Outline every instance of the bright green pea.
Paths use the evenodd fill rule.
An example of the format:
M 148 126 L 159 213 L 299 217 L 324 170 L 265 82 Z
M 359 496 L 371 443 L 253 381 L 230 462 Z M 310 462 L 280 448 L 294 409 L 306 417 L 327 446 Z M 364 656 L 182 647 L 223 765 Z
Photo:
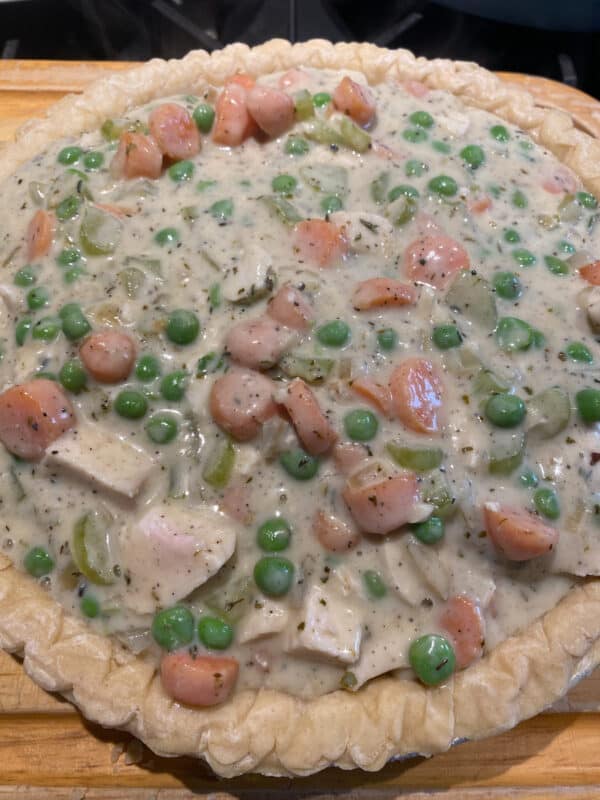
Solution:
M 48 305 L 50 297 L 48 290 L 44 287 L 34 287 L 27 294 L 27 305 L 30 310 L 38 310 Z
M 84 155 L 83 160 L 83 164 L 86 169 L 91 171 L 96 170 L 101 168 L 104 162 L 104 154 L 99 151 L 90 151 Z
M 318 108 L 324 107 L 331 102 L 332 98 L 330 94 L 326 92 L 318 92 L 313 95 L 312 100 L 314 106 Z
M 571 255 L 575 253 L 576 249 L 573 244 L 565 240 L 561 240 L 558 244 L 558 248 L 563 254 Z
M 280 194 L 289 195 L 293 194 L 297 187 L 298 181 L 294 176 L 287 174 L 281 174 L 274 177 L 271 184 L 273 191 Z
M 581 191 L 576 193 L 576 198 L 580 205 L 587 209 L 593 210 L 598 207 L 598 202 L 595 196 L 590 193 Z
M 65 221 L 71 219 L 76 216 L 79 212 L 81 204 L 81 200 L 79 196 L 75 195 L 71 195 L 60 202 L 56 209 L 56 216 L 61 221 Z
M 419 177 L 430 170 L 427 164 L 418 160 L 412 159 L 407 161 L 405 167 L 405 173 L 407 177 Z
M 46 317 L 39 320 L 32 328 L 32 337 L 35 339 L 45 341 L 52 341 L 57 338 L 61 330 L 62 324 L 60 318 L 52 317 Z
M 477 145 L 468 145 L 460 151 L 460 155 L 470 169 L 475 170 L 479 168 L 485 161 L 485 154 L 482 148 Z
M 444 325 L 438 325 L 434 327 L 432 337 L 434 344 L 440 349 L 444 350 L 454 348 L 460 346 L 462 342 L 462 335 L 456 326 L 452 324 L 446 324 Z
M 518 477 L 518 481 L 520 485 L 527 488 L 534 487 L 538 486 L 538 480 L 537 476 L 533 470 L 529 469 L 525 469 Z
M 233 201 L 230 199 L 225 199 L 214 202 L 209 208 L 209 212 L 220 224 L 224 224 L 232 217 L 234 209 Z
M 376 416 L 372 411 L 365 409 L 355 409 L 345 414 L 344 419 L 344 428 L 349 438 L 355 441 L 368 441 L 372 439 L 376 436 L 378 429 L 378 420 Z
M 172 402 L 178 402 L 184 397 L 188 382 L 188 374 L 183 370 L 175 370 L 164 376 L 160 384 L 160 391 L 165 400 Z
M 350 329 L 347 323 L 341 320 L 333 320 L 320 326 L 316 330 L 316 336 L 320 343 L 326 346 L 333 347 L 342 347 L 350 340 Z
M 556 520 L 560 515 L 560 505 L 557 494 L 550 488 L 539 488 L 534 492 L 533 499 L 534 505 L 539 514 L 549 519 Z
M 151 441 L 157 444 L 167 444 L 174 440 L 178 432 L 178 426 L 176 418 L 172 415 L 167 413 L 156 413 L 151 416 L 145 426 L 146 432 Z
M 118 393 L 114 402 L 114 409 L 118 415 L 127 419 L 140 419 L 146 414 L 148 405 L 146 399 L 143 394 L 135 390 L 125 389 Z
M 288 474 L 295 479 L 304 481 L 312 479 L 317 473 L 319 468 L 319 460 L 315 457 L 310 455 L 300 448 L 296 448 L 284 451 L 280 454 L 279 461 L 281 465 Z
M 151 631 L 153 638 L 162 649 L 172 651 L 179 649 L 192 642 L 194 635 L 194 619 L 190 610 L 180 605 L 160 611 L 156 614 L 152 622 Z
M 284 147 L 286 154 L 296 156 L 304 155 L 309 151 L 310 147 L 309 143 L 303 138 L 295 136 L 291 136 L 286 141 Z
M 506 242 L 511 243 L 519 243 L 521 238 L 519 233 L 514 229 L 505 229 L 503 233 L 503 237 Z
M 192 117 L 196 125 L 201 132 L 206 133 L 210 132 L 214 122 L 215 114 L 213 107 L 206 103 L 201 103 L 193 110 Z
M 509 132 L 505 126 L 501 125 L 495 125 L 490 128 L 490 133 L 493 138 L 500 142 L 507 142 L 510 138 Z
M 60 151 L 57 158 L 58 162 L 64 165 L 71 165 L 77 162 L 81 156 L 83 152 L 81 148 L 76 146 L 67 146 Z
M 533 330 L 529 324 L 515 317 L 503 317 L 498 322 L 496 330 L 496 339 L 500 348 L 506 352 L 510 352 L 518 350 L 525 350 L 529 348 L 533 342 Z
M 369 596 L 373 599 L 382 599 L 387 593 L 387 588 L 380 574 L 373 570 L 366 570 L 363 574 L 363 582 Z
M 528 201 L 526 197 L 523 192 L 519 190 L 515 190 L 512 195 L 512 204 L 516 207 L 522 209 L 528 207 Z
M 288 559 L 278 556 L 265 556 L 256 563 L 253 573 L 255 582 L 258 587 L 264 594 L 274 597 L 279 597 L 285 595 L 290 589 L 293 581 L 294 573 L 294 565 Z
M 591 388 L 587 388 L 578 392 L 575 398 L 578 411 L 583 421 L 589 424 L 595 423 L 600 421 L 600 390 Z
M 458 191 L 458 186 L 456 182 L 452 177 L 444 175 L 440 175 L 431 179 L 428 184 L 429 191 L 444 197 L 450 197 L 455 195 Z
M 62 366 L 59 373 L 59 379 L 61 384 L 69 391 L 75 394 L 79 394 L 86 387 L 87 381 L 87 374 L 81 362 L 77 359 L 71 359 Z
M 442 540 L 445 534 L 445 524 L 442 518 L 434 515 L 422 522 L 412 525 L 411 529 L 413 533 L 419 540 L 425 544 L 434 544 Z
M 434 121 L 432 115 L 425 111 L 420 110 L 412 113 L 409 117 L 409 121 L 414 125 L 420 128 L 425 128 L 427 129 L 433 127 Z
M 169 246 L 178 244 L 180 241 L 180 235 L 177 229 L 171 227 L 167 227 L 158 231 L 153 238 L 160 247 Z
M 100 612 L 100 605 L 98 601 L 94 596 L 85 594 L 80 601 L 80 609 L 83 615 L 89 618 L 95 618 L 99 616 Z
M 291 534 L 291 527 L 285 518 L 281 517 L 273 517 L 262 523 L 258 529 L 257 536 L 257 544 L 263 550 L 269 552 L 277 552 L 286 549 L 289 545 Z
M 567 263 L 563 260 L 551 255 L 548 255 L 543 258 L 547 267 L 552 274 L 559 275 L 565 275 L 569 273 L 569 268 Z
M 515 395 L 506 393 L 499 393 L 491 396 L 488 400 L 485 406 L 485 412 L 486 416 L 491 423 L 499 427 L 506 428 L 510 428 L 515 427 L 523 421 L 526 413 L 526 407 L 522 399 Z
M 57 263 L 63 267 L 70 266 L 78 262 L 81 258 L 81 251 L 76 248 L 64 248 L 60 253 L 57 258 Z
M 537 260 L 536 256 L 528 250 L 524 248 L 518 248 L 512 251 L 512 257 L 519 265 L 523 267 L 527 267 L 531 266 L 535 264 Z
M 144 383 L 150 382 L 159 376 L 161 372 L 160 362 L 158 358 L 151 354 L 147 354 L 140 357 L 137 362 L 135 368 L 135 374 L 138 380 Z
M 37 279 L 37 274 L 35 269 L 30 265 L 26 265 L 15 273 L 13 281 L 16 286 L 23 288 L 33 285 Z
M 392 328 L 387 328 L 378 332 L 377 337 L 378 344 L 381 349 L 385 351 L 391 351 L 398 345 L 398 333 Z
M 445 141 L 436 140 L 431 143 L 433 149 L 441 153 L 445 154 L 449 154 L 451 151 L 451 146 Z
M 213 616 L 204 616 L 199 619 L 197 629 L 200 642 L 209 649 L 216 650 L 226 650 L 232 643 L 234 634 L 232 626 L 220 618 Z
M 54 562 L 47 550 L 39 546 L 35 546 L 26 553 L 23 563 L 26 571 L 32 576 L 37 578 L 42 577 L 50 573 L 54 568 Z
M 330 195 L 323 198 L 320 203 L 320 206 L 324 214 L 327 216 L 340 210 L 343 208 L 343 203 L 341 199 L 336 195 Z
M 418 678 L 426 685 L 433 686 L 437 685 L 448 679 L 454 672 L 456 664 L 455 654 L 452 646 L 446 638 L 435 634 L 428 634 L 413 641 L 409 650 L 409 661 Z
M 33 325 L 33 319 L 30 317 L 22 317 L 16 325 L 15 330 L 15 338 L 16 342 L 19 346 L 23 345 L 26 339 L 28 334 L 31 330 Z
M 519 278 L 515 273 L 507 271 L 503 271 L 495 274 L 493 280 L 493 286 L 498 296 L 506 300 L 514 300 L 520 297 L 523 291 L 521 282 Z
M 89 322 L 78 305 L 74 303 L 70 303 L 63 307 L 59 312 L 59 316 L 62 321 L 62 330 L 69 340 L 74 341 L 79 339 L 88 334 L 91 330 L 91 326 Z
M 171 312 L 168 318 L 165 330 L 166 335 L 170 341 L 180 345 L 189 345 L 195 341 L 200 331 L 200 324 L 197 316 L 193 311 L 182 309 L 178 309 Z
M 588 363 L 592 363 L 594 359 L 592 354 L 588 347 L 583 342 L 571 342 L 565 349 L 565 353 L 570 360 L 577 362 Z
M 427 140 L 428 136 L 427 132 L 421 128 L 406 128 L 402 133 L 403 138 L 407 141 L 411 143 L 421 143 Z
M 171 165 L 168 170 L 169 177 L 175 182 L 183 182 L 191 180 L 195 170 L 195 166 L 193 162 L 188 160 L 182 160 Z
M 391 202 L 395 201 L 397 198 L 403 195 L 415 199 L 419 198 L 419 193 L 416 188 L 405 184 L 401 184 L 394 187 L 389 191 L 388 196 L 388 201 Z

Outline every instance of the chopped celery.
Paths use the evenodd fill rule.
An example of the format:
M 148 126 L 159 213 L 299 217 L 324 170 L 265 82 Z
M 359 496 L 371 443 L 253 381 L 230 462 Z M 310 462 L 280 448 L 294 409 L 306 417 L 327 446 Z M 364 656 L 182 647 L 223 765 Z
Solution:
M 80 240 L 83 250 L 89 255 L 106 255 L 114 252 L 120 240 L 122 224 L 117 217 L 94 206 L 88 206 L 84 213 L 80 229 Z
M 435 515 L 445 519 L 453 515 L 456 510 L 456 499 L 453 495 L 444 475 L 438 471 L 432 473 L 423 479 L 421 487 L 421 497 L 423 501 L 432 505 L 435 507 Z
M 409 447 L 400 445 L 394 442 L 388 442 L 386 446 L 387 451 L 398 465 L 417 472 L 425 472 L 433 469 L 439 467 L 443 459 L 443 451 L 438 448 L 431 448 Z
M 306 125 L 304 133 L 307 139 L 323 144 L 343 146 L 345 143 L 343 138 L 339 131 L 319 119 L 315 119 Z
M 135 267 L 130 267 L 120 271 L 117 275 L 120 284 L 129 298 L 133 298 L 137 296 L 145 281 L 145 275 L 143 271 Z
M 314 189 L 319 192 L 329 195 L 342 196 L 346 194 L 348 190 L 348 176 L 347 169 L 341 166 L 329 164 L 318 163 L 304 166 L 300 168 L 300 174 L 305 181 Z
M 304 121 L 314 116 L 315 112 L 311 93 L 308 90 L 304 89 L 294 95 L 294 105 L 295 115 L 298 120 Z
M 370 135 L 357 125 L 348 117 L 344 116 L 341 121 L 340 126 L 340 130 L 342 138 L 342 143 L 347 147 L 361 153 L 366 152 L 369 148 L 371 144 L 371 139 Z
M 115 565 L 112 552 L 110 534 L 112 519 L 107 511 L 93 511 L 87 513 L 75 523 L 71 544 L 71 554 L 77 568 L 90 582 L 100 585 L 109 585 L 115 582 L 116 578 L 114 570 Z
M 527 412 L 526 429 L 528 433 L 544 439 L 553 437 L 566 428 L 569 422 L 571 414 L 571 409 L 569 397 L 566 391 L 556 386 L 547 389 L 533 396 L 527 403 Z
M 213 593 L 202 599 L 207 608 L 216 613 L 229 623 L 234 623 L 239 621 L 247 611 L 254 589 L 254 584 L 250 576 L 226 583 L 228 576 L 226 572 L 213 579 L 207 586 L 211 585 L 214 589 Z
M 383 204 L 386 200 L 390 177 L 389 172 L 383 172 L 371 182 L 370 187 L 371 198 L 379 205 Z
M 496 303 L 490 284 L 482 277 L 467 270 L 463 270 L 455 279 L 446 294 L 445 301 L 452 308 L 457 310 L 467 319 L 485 326 L 490 329 L 495 326 L 497 318 Z
M 230 479 L 235 460 L 235 449 L 233 444 L 229 438 L 219 440 L 210 455 L 202 473 L 204 480 L 215 489 L 221 489 L 225 488 Z
M 412 220 L 418 209 L 418 201 L 414 197 L 401 194 L 392 202 L 387 206 L 386 215 L 395 226 L 401 226 L 406 224 Z
M 483 368 L 477 373 L 474 379 L 473 386 L 475 392 L 483 395 L 497 393 L 502 393 L 508 391 L 510 387 L 509 384 L 497 375 L 491 370 Z
M 492 442 L 489 452 L 488 469 L 491 474 L 502 475 L 508 475 L 521 465 L 524 456 L 525 448 L 525 434 L 521 431 L 514 433 L 510 433 L 499 431 L 494 431 Z
M 270 211 L 275 213 L 284 224 L 292 226 L 301 221 L 303 218 L 292 204 L 281 196 L 275 195 L 261 195 L 258 199 L 267 206 Z
M 308 383 L 313 384 L 323 383 L 332 371 L 335 361 L 329 358 L 304 356 L 293 354 L 289 354 L 282 357 L 279 363 L 281 370 L 290 378 L 300 377 Z

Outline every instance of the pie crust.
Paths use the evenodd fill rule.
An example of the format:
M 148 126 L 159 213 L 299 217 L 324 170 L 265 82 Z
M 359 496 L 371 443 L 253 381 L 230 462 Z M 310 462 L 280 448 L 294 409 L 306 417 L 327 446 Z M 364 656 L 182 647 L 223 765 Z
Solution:
M 131 732 L 159 755 L 187 755 L 205 759 L 216 773 L 227 778 L 251 771 L 271 775 L 308 775 L 331 765 L 377 771 L 393 758 L 444 751 L 459 740 L 481 738 L 509 728 L 547 707 L 600 662 L 600 580 L 590 580 L 572 591 L 556 607 L 519 634 L 510 637 L 479 662 L 457 674 L 444 686 L 433 689 L 393 677 L 379 677 L 355 693 L 339 691 L 309 700 L 270 690 L 241 690 L 222 706 L 199 710 L 177 704 L 165 694 L 153 663 L 133 655 L 114 640 L 94 633 L 80 620 L 72 617 L 36 583 L 0 555 L 0 647 L 22 656 L 25 670 L 44 689 L 65 695 L 92 721 Z M 238 43 L 212 54 L 196 51 L 177 61 L 153 60 L 143 66 L 102 79 L 77 96 L 68 96 L 50 109 L 44 119 L 28 122 L 0 153 L 0 180 L 58 138 L 78 135 L 155 98 L 185 92 L 197 92 L 207 83 L 219 85 L 236 70 L 258 75 L 299 66 L 363 71 L 369 82 L 417 80 L 459 96 L 468 105 L 483 108 L 521 127 L 577 173 L 590 191 L 600 195 L 600 142 L 576 128 L 571 118 L 562 112 L 538 107 L 530 94 L 501 82 L 495 75 L 472 63 L 421 59 L 404 50 L 393 51 L 366 44 L 336 44 L 320 40 L 294 45 L 281 39 L 253 48 Z

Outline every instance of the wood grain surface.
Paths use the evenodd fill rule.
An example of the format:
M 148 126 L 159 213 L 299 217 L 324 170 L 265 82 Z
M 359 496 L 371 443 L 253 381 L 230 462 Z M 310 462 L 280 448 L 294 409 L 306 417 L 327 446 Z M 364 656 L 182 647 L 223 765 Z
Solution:
M 26 676 L 17 660 L 0 652 L 0 800 L 192 800 L 201 796 L 215 800 L 279 800 L 297 798 L 360 800 L 385 800 L 399 796 L 407 800 L 546 800 L 600 800 L 600 670 L 584 680 L 548 712 L 490 740 L 463 744 L 444 754 L 428 759 L 416 758 L 389 765 L 377 774 L 331 770 L 296 781 L 249 776 L 229 781 L 216 779 L 202 764 L 189 759 L 159 759 L 128 734 L 104 730 L 82 719 L 68 702 L 42 691 Z M 131 66 L 125 63 L 18 61 L 0 60 L 0 142 L 10 140 L 19 126 L 32 117 L 42 115 L 46 108 L 68 92 L 78 92 L 99 76 Z M 549 80 L 502 72 L 502 78 L 530 89 L 541 105 L 561 108 L 571 113 L 580 127 L 600 138 L 600 103 L 584 94 Z

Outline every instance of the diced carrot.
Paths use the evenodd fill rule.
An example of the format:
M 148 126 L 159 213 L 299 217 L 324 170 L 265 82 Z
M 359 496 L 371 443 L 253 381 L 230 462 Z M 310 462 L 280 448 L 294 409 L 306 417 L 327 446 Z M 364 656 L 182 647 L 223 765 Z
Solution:
M 464 595 L 458 595 L 448 599 L 442 609 L 439 619 L 439 624 L 449 634 L 453 644 L 456 657 L 457 666 L 461 669 L 465 668 L 482 656 L 485 635 L 484 622 L 479 606 L 470 598 Z
M 129 334 L 119 330 L 108 329 L 90 335 L 83 343 L 80 348 L 79 355 L 85 367 L 96 380 L 102 383 L 114 384 L 124 380 L 129 376 L 134 364 L 136 353 L 135 343 Z
M 577 178 L 565 165 L 559 165 L 550 176 L 546 177 L 542 183 L 542 187 L 548 192 L 552 194 L 558 194 L 571 193 L 576 191 L 578 184 Z
M 230 84 L 238 85 L 242 87 L 247 90 L 252 89 L 255 85 L 255 79 L 247 73 L 237 72 L 232 75 L 225 81 L 225 85 L 232 85 Z
M 367 533 L 384 535 L 396 530 L 411 521 L 415 504 L 419 501 L 418 483 L 414 473 L 406 471 L 373 483 L 368 482 L 364 484 L 351 477 L 342 492 L 345 501 L 353 517 L 360 529 Z
M 391 390 L 388 385 L 379 382 L 372 378 L 367 376 L 362 376 L 351 381 L 350 388 L 357 394 L 371 403 L 388 418 L 392 418 L 394 414 L 394 408 Z
M 139 177 L 145 177 L 153 179 L 160 177 L 162 167 L 163 155 L 157 143 L 153 137 L 138 132 L 126 132 L 121 135 L 117 150 L 111 162 L 110 171 L 113 177 L 131 179 Z
M 376 111 L 375 103 L 372 95 L 369 89 L 346 76 L 341 81 L 336 88 L 333 93 L 332 99 L 335 106 L 338 110 L 349 116 L 359 125 L 366 127 L 372 123 L 375 117 Z
M 302 259 L 316 264 L 322 267 L 327 267 L 340 260 L 347 251 L 347 243 L 340 228 L 330 221 L 319 219 L 309 219 L 299 222 L 294 229 L 294 245 Z
M 443 383 L 436 368 L 433 363 L 425 359 L 415 357 L 407 359 L 395 368 L 390 379 L 390 386 L 395 414 L 402 423 L 412 430 L 422 433 L 438 433 L 443 423 L 444 411 L 443 407 L 444 393 Z
M 28 261 L 45 256 L 51 248 L 56 222 L 55 214 L 41 209 L 35 213 L 28 226 L 26 232 L 26 250 Z
M 284 284 L 277 292 L 269 302 L 267 309 L 267 313 L 277 321 L 282 324 L 290 328 L 297 330 L 306 330 L 309 328 L 314 316 L 313 310 L 305 296 L 301 291 L 290 284 Z
M 467 207 L 470 212 L 474 214 L 480 214 L 490 209 L 493 205 L 492 200 L 489 195 L 481 194 L 476 194 L 467 198 Z
M 247 92 L 247 107 L 251 116 L 257 124 L 268 136 L 275 138 L 281 135 L 294 125 L 294 103 L 291 97 L 283 91 L 264 86 L 257 85 Z
M 337 439 L 337 435 L 327 417 L 321 409 L 317 399 L 308 385 L 301 378 L 295 378 L 288 385 L 282 402 L 291 419 L 292 423 L 301 442 L 306 451 L 312 455 L 320 455 L 326 453 L 333 445 Z
M 161 662 L 160 671 L 163 688 L 169 697 L 178 702 L 193 706 L 204 707 L 214 706 L 223 702 L 229 697 L 236 683 L 239 671 L 239 662 L 232 657 L 194 656 L 188 653 L 175 652 L 164 655 Z
M 596 286 L 600 286 L 600 259 L 591 263 L 585 265 L 578 270 L 582 278 L 592 285 Z
M 341 520 L 330 514 L 326 514 L 323 510 L 318 510 L 313 519 L 313 532 L 323 548 L 331 552 L 341 553 L 347 552 L 355 547 L 359 542 L 361 538 L 360 533 Z
M 255 133 L 258 129 L 247 108 L 247 90 L 238 82 L 230 82 L 224 88 L 217 100 L 215 108 L 216 115 L 212 133 L 213 141 L 219 144 L 232 147 L 237 146 Z
M 352 303 L 355 309 L 361 311 L 381 307 L 398 307 L 415 304 L 417 297 L 417 293 L 414 287 L 394 279 L 381 277 L 369 279 L 361 282 L 354 288 Z
M 164 103 L 153 109 L 149 118 L 150 131 L 162 153 L 170 159 L 179 160 L 192 158 L 200 152 L 201 143 L 199 130 L 187 109 L 175 103 Z
M 466 250 L 455 240 L 441 233 L 432 233 L 420 237 L 409 244 L 404 254 L 404 265 L 407 276 L 413 280 L 429 284 L 439 289 L 445 288 L 458 271 L 470 268 L 470 261 Z
M 256 437 L 260 431 L 263 423 L 277 413 L 277 407 L 273 399 L 275 384 L 268 378 L 252 370 L 232 369 L 215 381 L 211 389 L 209 403 L 211 416 L 217 425 L 238 441 L 248 441 Z
M 525 561 L 550 553 L 556 544 L 559 534 L 558 530 L 544 523 L 540 518 L 525 510 L 503 507 L 496 503 L 487 503 L 484 507 L 484 518 L 486 531 L 497 548 L 509 559 L 513 561 Z

